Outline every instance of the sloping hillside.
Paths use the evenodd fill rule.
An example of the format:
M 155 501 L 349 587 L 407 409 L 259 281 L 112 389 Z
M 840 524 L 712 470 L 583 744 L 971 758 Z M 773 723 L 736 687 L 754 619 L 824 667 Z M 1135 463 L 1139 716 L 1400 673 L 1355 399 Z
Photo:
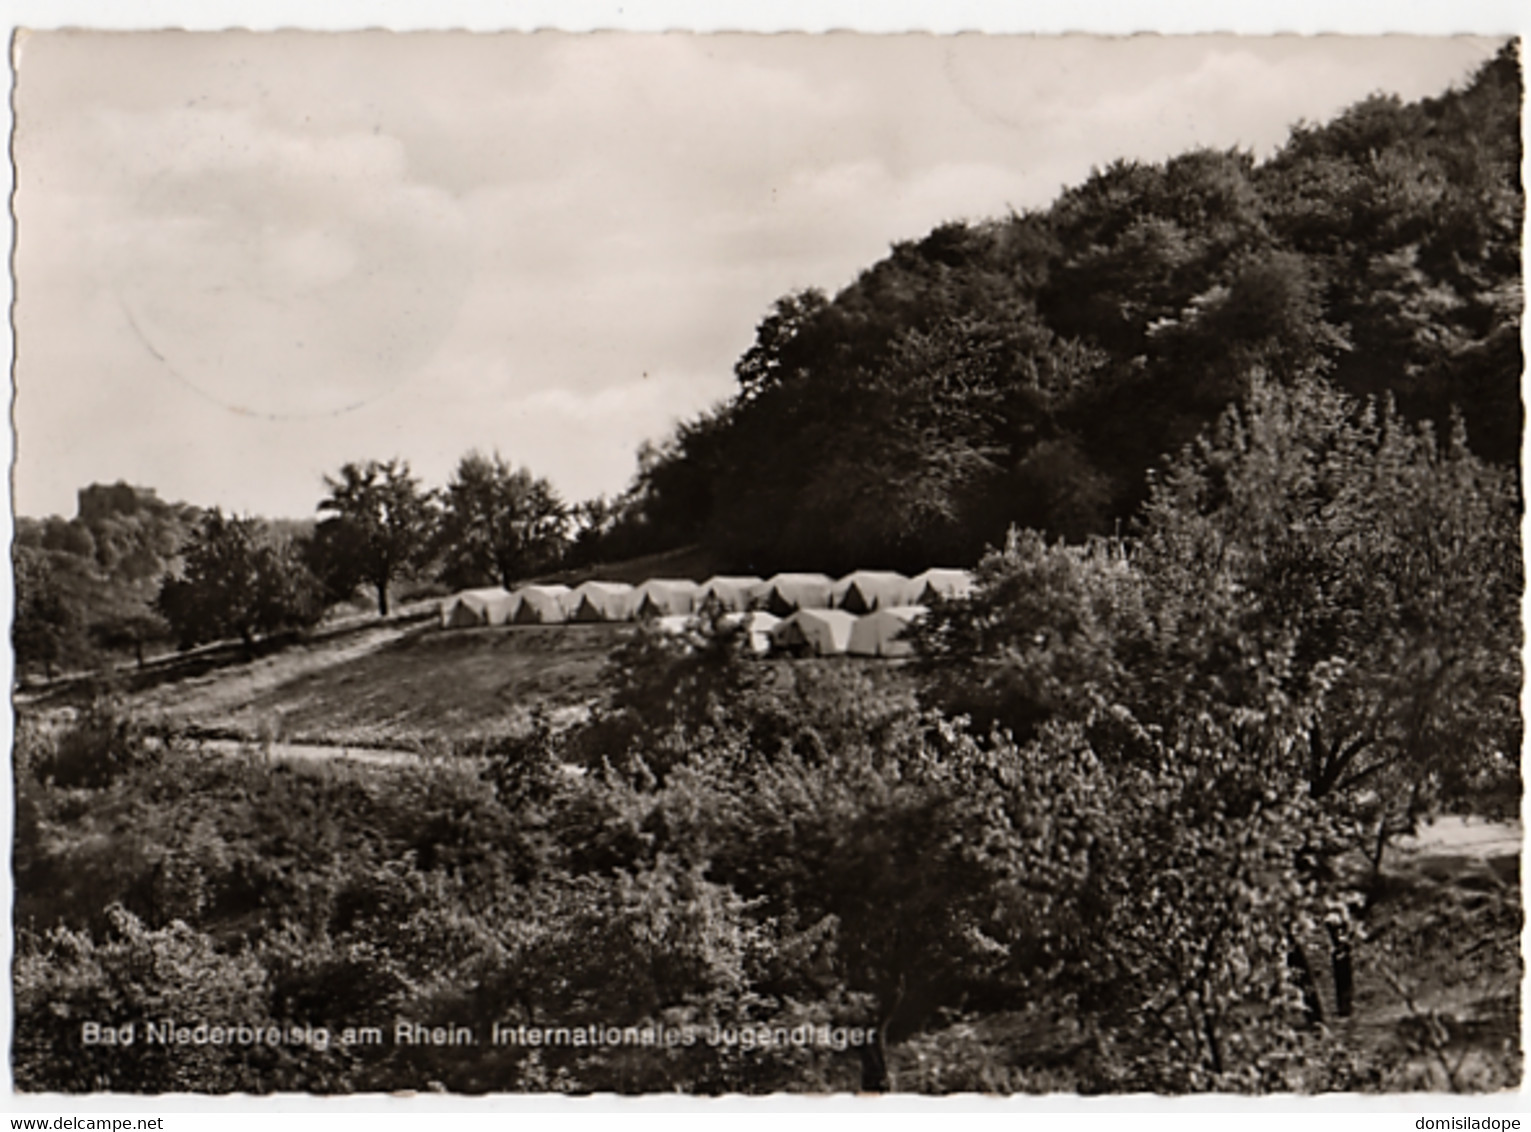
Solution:
M 1074 539 L 1129 523 L 1147 491 L 1147 474 L 1244 394 L 1256 373 L 1284 382 L 1318 372 L 1352 395 L 1390 395 L 1409 418 L 1434 420 L 1442 432 L 1460 412 L 1471 447 L 1488 461 L 1514 465 L 1521 445 L 1521 67 L 1512 43 L 1462 88 L 1414 103 L 1373 95 L 1325 125 L 1298 125 L 1280 152 L 1263 163 L 1247 152 L 1190 151 L 1162 163 L 1116 162 L 1066 191 L 1048 209 L 975 223 L 950 223 L 900 245 L 834 297 L 808 290 L 779 299 L 736 366 L 737 394 L 723 407 L 681 425 L 667 443 L 649 454 L 610 538 L 628 554 L 698 542 L 737 570 L 901 568 L 971 561 L 1015 524 Z
M 612 650 L 635 631 L 632 625 L 517 626 L 512 628 L 443 631 L 418 621 L 368 625 L 293 644 L 255 659 L 189 666 L 177 678 L 161 679 L 126 694 L 134 714 L 181 734 L 253 740 L 279 738 L 295 742 L 431 750 L 457 739 L 520 730 L 537 704 L 554 709 L 587 703 L 600 695 L 599 675 Z M 68 702 L 55 697 L 28 709 L 45 713 Z

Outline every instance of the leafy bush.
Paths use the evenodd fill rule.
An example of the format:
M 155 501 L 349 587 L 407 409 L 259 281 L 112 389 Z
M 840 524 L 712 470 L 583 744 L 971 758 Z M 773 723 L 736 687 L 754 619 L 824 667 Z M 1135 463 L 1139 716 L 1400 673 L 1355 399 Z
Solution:
M 110 701 L 96 699 L 84 708 L 75 719 L 47 739 L 30 727 L 23 759 L 38 780 L 49 781 L 63 788 L 103 789 L 131 769 L 152 764 L 158 757 L 158 751 L 143 725 Z
M 230 957 L 219 953 L 209 937 L 179 922 L 153 932 L 120 906 L 109 909 L 110 934 L 98 943 L 90 934 L 60 927 L 37 937 L 23 936 L 15 965 L 16 1024 L 12 1058 L 15 1080 L 21 1089 L 67 1092 L 259 1091 L 271 1048 L 150 1044 L 143 1026 L 173 1019 L 177 1025 L 208 1023 L 256 1025 L 269 1020 L 264 972 L 254 956 Z M 135 1026 L 133 1048 L 84 1043 L 84 1027 L 91 1023 L 110 1027 Z

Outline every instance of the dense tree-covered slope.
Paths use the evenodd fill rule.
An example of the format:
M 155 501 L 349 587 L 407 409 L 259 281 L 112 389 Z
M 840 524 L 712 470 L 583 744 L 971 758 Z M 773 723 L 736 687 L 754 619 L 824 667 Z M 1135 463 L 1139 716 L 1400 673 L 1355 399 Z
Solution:
M 1126 521 L 1147 494 L 1145 471 L 1187 442 L 1261 373 L 1282 381 L 1317 372 L 1352 394 L 1392 396 L 1405 415 L 1444 422 L 1460 411 L 1473 449 L 1492 462 L 1515 463 L 1521 436 L 1521 79 L 1517 47 L 1509 44 L 1462 89 L 1415 103 L 1374 95 L 1323 126 L 1297 125 L 1283 149 L 1261 164 L 1244 152 L 1193 151 L 1158 165 L 1119 161 L 1065 192 L 1045 211 L 937 228 L 919 241 L 903 243 L 832 299 L 813 289 L 779 299 L 736 369 L 739 386 L 731 401 L 688 423 L 645 460 L 609 538 L 610 556 L 699 542 L 741 567 L 841 568 L 973 560 L 1015 523 L 1074 538 Z

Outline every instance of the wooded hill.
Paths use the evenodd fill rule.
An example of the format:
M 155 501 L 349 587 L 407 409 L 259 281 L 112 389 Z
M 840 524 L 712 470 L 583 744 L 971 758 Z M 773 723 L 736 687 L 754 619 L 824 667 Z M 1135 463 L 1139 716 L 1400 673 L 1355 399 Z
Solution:
M 201 510 L 188 504 L 160 500 L 152 489 L 121 483 L 109 485 L 94 484 L 79 491 L 76 517 L 17 518 L 13 554 L 18 599 L 12 636 L 21 662 L 81 666 L 96 660 L 96 648 L 135 650 L 169 633 L 152 608 L 164 574 L 176 567 L 184 542 L 200 520 Z
M 153 488 L 119 482 L 110 485 L 94 484 L 79 490 L 77 513 L 71 520 L 55 515 L 41 519 L 17 516 L 13 554 L 17 599 L 12 638 L 20 665 L 53 674 L 54 669 L 88 669 L 132 655 L 143 661 L 145 652 L 167 648 L 176 638 L 176 631 L 165 619 L 161 596 L 167 582 L 184 572 L 188 548 L 196 558 L 211 520 L 219 529 L 242 521 L 264 545 L 304 547 L 311 539 L 315 523 L 301 520 L 229 520 L 191 504 L 160 499 Z
M 813 289 L 780 298 L 737 365 L 738 392 L 640 456 L 640 470 L 602 541 L 607 560 L 698 542 L 730 567 L 758 572 L 971 563 L 1013 523 L 1070 538 L 1112 531 L 1147 495 L 1146 471 L 1189 441 L 1261 373 L 1281 382 L 1317 372 L 1351 394 L 1392 396 L 1405 416 L 1446 422 L 1459 411 L 1474 451 L 1491 462 L 1516 463 L 1521 439 L 1521 82 L 1517 46 L 1509 43 L 1461 89 L 1415 103 L 1377 94 L 1324 125 L 1298 124 L 1277 154 L 1259 163 L 1248 152 L 1195 150 L 1160 164 L 1117 162 L 1063 193 L 1048 209 L 976 223 L 946 223 L 919 240 L 900 244 L 832 299 Z

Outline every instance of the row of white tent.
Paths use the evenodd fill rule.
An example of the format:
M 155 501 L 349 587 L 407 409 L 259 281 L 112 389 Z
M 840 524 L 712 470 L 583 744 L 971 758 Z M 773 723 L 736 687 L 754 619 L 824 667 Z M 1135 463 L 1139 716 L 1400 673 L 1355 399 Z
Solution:
M 966 596 L 972 590 L 971 572 L 960 569 L 930 569 L 912 578 L 890 571 L 856 571 L 836 581 L 823 574 L 785 573 L 766 579 L 742 576 L 717 576 L 702 582 L 679 579 L 654 579 L 637 586 L 619 582 L 588 581 L 574 588 L 559 584 L 531 584 L 509 591 L 498 587 L 463 591 L 441 601 L 440 614 L 442 627 L 612 621 L 689 616 L 711 606 L 733 613 L 758 612 L 789 619 L 799 611 L 836 611 L 854 617 L 879 611 L 917 607 L 932 601 Z
M 912 654 L 912 644 L 903 637 L 908 626 L 928 611 L 924 605 L 893 606 L 858 615 L 843 609 L 808 608 L 799 610 L 784 618 L 763 610 L 728 613 L 721 618 L 722 624 L 740 626 L 748 635 L 749 646 L 756 654 L 779 652 L 825 656 L 846 654 L 873 657 L 898 657 Z M 699 626 L 697 616 L 681 614 L 659 617 L 655 623 L 662 631 L 682 635 Z

